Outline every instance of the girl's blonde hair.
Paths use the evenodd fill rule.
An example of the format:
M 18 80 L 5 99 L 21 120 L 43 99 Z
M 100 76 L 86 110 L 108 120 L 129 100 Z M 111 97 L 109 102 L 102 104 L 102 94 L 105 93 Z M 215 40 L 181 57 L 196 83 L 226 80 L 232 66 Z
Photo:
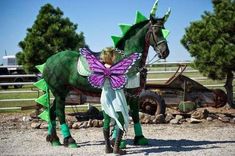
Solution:
M 101 59 L 104 63 L 112 65 L 114 62 L 113 57 L 115 57 L 116 53 L 115 49 L 111 47 L 106 47 L 108 48 L 103 49 L 100 56 Z

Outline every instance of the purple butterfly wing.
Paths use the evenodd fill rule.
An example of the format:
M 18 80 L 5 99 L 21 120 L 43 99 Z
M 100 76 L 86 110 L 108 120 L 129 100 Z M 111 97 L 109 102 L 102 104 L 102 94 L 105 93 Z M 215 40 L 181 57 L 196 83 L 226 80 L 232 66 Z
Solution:
M 102 88 L 102 87 L 104 83 L 105 78 L 103 74 L 100 74 L 95 73 L 91 74 L 88 78 L 89 83 L 94 87 L 98 88 Z
M 104 65 L 92 54 L 91 53 L 88 49 L 84 48 L 81 49 L 81 54 L 85 57 L 88 62 L 90 70 L 92 71 L 92 73 L 88 78 L 89 83 L 94 87 L 101 88 L 103 86 L 105 78 L 104 73 L 105 69 L 106 69 Z
M 81 49 L 81 54 L 85 57 L 88 62 L 90 70 L 92 70 L 94 72 L 104 72 L 105 68 L 105 66 L 91 53 L 88 49 L 84 48 Z
M 135 62 L 138 59 L 140 55 L 137 53 L 132 53 L 132 54 L 125 58 L 120 61 L 112 66 L 110 67 L 111 71 L 110 82 L 113 89 L 119 89 L 123 87 L 126 84 L 127 80 L 126 76 L 125 75 Z
M 123 88 L 127 81 L 127 79 L 125 75 L 124 74 L 120 75 L 117 75 L 111 74 L 110 79 L 110 83 L 113 89 L 119 89 Z

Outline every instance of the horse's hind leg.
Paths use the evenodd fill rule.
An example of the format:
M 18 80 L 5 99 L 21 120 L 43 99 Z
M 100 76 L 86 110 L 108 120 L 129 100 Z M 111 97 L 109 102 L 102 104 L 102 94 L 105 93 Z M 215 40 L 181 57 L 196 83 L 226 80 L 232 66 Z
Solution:
M 59 119 L 61 132 L 64 138 L 64 146 L 74 148 L 78 147 L 78 146 L 74 139 L 72 138 L 69 127 L 68 126 L 66 123 L 65 118 L 65 97 L 63 96 L 55 96 L 56 104 L 56 115 L 58 118 Z
M 57 136 L 56 129 L 56 111 L 55 113 L 56 103 L 54 99 L 52 107 L 51 106 L 49 115 L 50 119 L 48 123 L 48 134 L 46 140 L 51 143 L 52 146 L 57 146 L 61 145 L 60 140 L 59 142 L 59 137 Z

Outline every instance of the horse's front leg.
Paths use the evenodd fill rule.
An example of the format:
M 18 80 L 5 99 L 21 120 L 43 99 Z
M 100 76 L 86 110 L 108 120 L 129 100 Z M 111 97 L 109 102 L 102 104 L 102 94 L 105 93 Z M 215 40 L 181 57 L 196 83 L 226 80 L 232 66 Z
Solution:
M 65 118 L 65 97 L 57 96 L 55 97 L 56 101 L 56 115 L 58 118 L 59 119 L 61 132 L 64 138 L 64 146 L 66 147 L 77 148 L 78 146 L 75 140 L 72 138 L 69 127 L 68 126 L 66 123 Z
M 136 145 L 147 145 L 148 143 L 148 139 L 144 137 L 143 132 L 142 134 L 142 129 L 141 125 L 139 121 L 139 109 L 138 98 L 133 97 L 129 97 L 127 100 L 128 104 L 130 107 L 130 113 L 132 117 L 134 124 L 134 130 L 135 134 L 134 143 Z M 117 125 L 116 125 L 113 132 L 112 137 L 112 144 L 113 144 L 118 132 L 118 130 Z M 120 147 L 121 149 L 126 148 L 126 140 L 122 140 L 120 144 Z
M 134 124 L 134 130 L 135 134 L 134 143 L 136 145 L 147 145 L 148 143 L 148 139 L 144 137 L 142 130 L 142 129 L 139 119 L 139 105 L 138 98 L 136 97 L 130 97 L 128 101 L 128 105 L 130 106 L 130 111 Z
M 52 146 L 60 146 L 61 144 L 59 140 L 59 137 L 57 136 L 56 129 L 56 116 L 55 107 L 56 109 L 55 99 L 53 103 L 53 104 L 49 111 L 50 111 L 49 114 L 49 119 L 50 117 L 48 124 L 48 134 L 46 138 L 47 141 L 51 143 Z

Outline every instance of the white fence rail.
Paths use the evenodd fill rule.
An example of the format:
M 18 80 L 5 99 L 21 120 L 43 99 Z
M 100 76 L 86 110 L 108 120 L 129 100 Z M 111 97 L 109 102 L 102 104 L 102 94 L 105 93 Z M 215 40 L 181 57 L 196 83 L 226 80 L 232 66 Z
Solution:
M 0 90 L 0 95 L 9 94 L 31 93 L 35 93 L 38 95 L 40 94 L 38 90 L 16 90 L 12 91 L 6 90 Z M 148 71 L 148 74 L 171 74 L 175 73 L 174 68 L 175 70 L 178 68 L 174 67 L 167 67 L 166 68 L 162 67 L 161 71 L 157 71 L 151 70 Z M 22 75 L 0 75 L 0 79 L 3 78 L 10 78 L 29 77 L 41 77 L 41 74 L 24 74 L 26 75 L 20 74 Z M 0 82 L 0 87 L 1 89 L 1 86 L 12 85 L 10 86 L 17 85 L 31 85 L 35 82 Z M 11 99 L 0 99 L 0 105 L 2 101 L 3 102 L 15 102 L 20 101 L 18 102 L 27 101 L 33 101 L 36 99 L 34 98 L 15 99 L 14 98 L 13 96 Z M 153 65 L 171 65 L 186 64 L 190 64 L 190 62 L 160 62 Z M 166 81 L 170 78 L 149 78 L 148 77 L 147 82 L 160 81 Z M 210 80 L 206 77 L 189 77 L 192 79 L 196 81 L 205 81 Z M 224 85 L 225 84 L 220 84 L 216 83 L 218 84 L 206 84 L 203 86 L 208 87 L 223 87 Z M 186 73 L 198 73 L 198 70 L 196 70 L 189 68 L 189 70 L 187 69 L 183 72 Z M 11 107 L 9 108 L 5 108 L 6 109 L 20 109 L 20 107 Z M 13 68 L 16 66 L 7 66 L 9 68 Z M 5 68 L 6 66 L 0 66 L 0 68 Z M 22 66 L 17 66 L 17 68 L 21 67 Z M 1 110 L 5 109 L 3 108 L 1 108 L 0 109 Z M 165 70 L 168 69 L 169 69 L 170 68 L 170 70 Z

